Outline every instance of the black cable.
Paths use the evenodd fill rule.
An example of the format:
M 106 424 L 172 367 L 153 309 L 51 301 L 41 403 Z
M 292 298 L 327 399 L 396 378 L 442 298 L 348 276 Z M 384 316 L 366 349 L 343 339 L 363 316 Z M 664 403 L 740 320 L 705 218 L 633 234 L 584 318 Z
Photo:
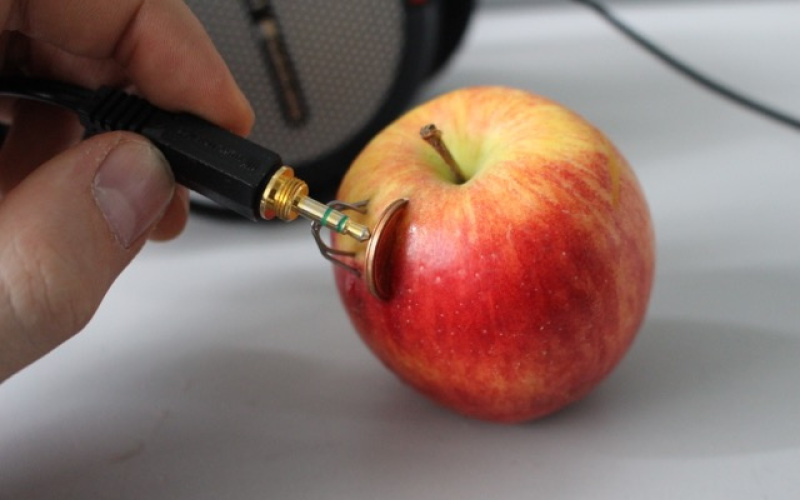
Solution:
M 260 206 L 265 189 L 269 181 L 282 165 L 281 158 L 273 152 L 193 115 L 169 112 L 158 108 L 141 98 L 113 88 L 103 87 L 95 91 L 60 82 L 27 78 L 0 79 L 0 95 L 31 99 L 63 107 L 75 112 L 88 135 L 115 130 L 131 131 L 146 137 L 160 149 L 169 162 L 177 182 L 203 195 L 224 207 L 252 220 L 262 220 Z
M 800 119 L 787 114 L 761 103 L 736 91 L 725 85 L 712 79 L 689 66 L 665 51 L 627 25 L 618 18 L 605 6 L 593 0 L 572 0 L 593 10 L 619 31 L 642 48 L 685 77 L 721 96 L 752 111 L 783 124 L 796 129 L 800 129 Z

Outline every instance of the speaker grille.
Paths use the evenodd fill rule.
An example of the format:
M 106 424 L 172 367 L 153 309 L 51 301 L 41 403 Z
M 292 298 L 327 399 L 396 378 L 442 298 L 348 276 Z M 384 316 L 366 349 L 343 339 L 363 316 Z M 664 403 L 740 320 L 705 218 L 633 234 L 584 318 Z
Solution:
M 347 141 L 364 128 L 383 103 L 398 74 L 404 47 L 404 8 L 401 1 L 355 0 L 272 0 L 259 2 L 269 4 L 279 23 L 288 54 L 302 90 L 307 111 L 306 121 L 293 125 L 288 122 L 280 104 L 281 92 L 269 68 L 260 29 L 251 15 L 248 3 L 244 0 L 186 0 L 189 6 L 202 21 L 256 111 L 256 123 L 250 139 L 279 153 L 287 164 L 298 166 L 325 155 Z

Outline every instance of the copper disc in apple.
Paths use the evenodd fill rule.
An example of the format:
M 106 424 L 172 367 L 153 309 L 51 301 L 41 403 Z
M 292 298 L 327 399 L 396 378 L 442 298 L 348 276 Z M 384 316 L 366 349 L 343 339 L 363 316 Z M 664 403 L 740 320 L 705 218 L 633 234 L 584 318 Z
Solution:
M 408 203 L 408 199 L 399 199 L 392 202 L 382 213 L 367 244 L 365 259 L 365 279 L 371 293 L 380 299 L 385 300 L 391 297 L 392 289 L 390 266 L 392 253 L 397 239 L 397 227 Z

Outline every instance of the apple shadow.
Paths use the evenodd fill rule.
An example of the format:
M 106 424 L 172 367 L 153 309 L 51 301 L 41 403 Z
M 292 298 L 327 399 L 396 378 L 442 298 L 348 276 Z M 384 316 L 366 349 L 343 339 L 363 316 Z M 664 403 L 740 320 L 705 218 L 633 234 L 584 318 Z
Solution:
M 734 455 L 746 452 L 766 452 L 795 449 L 800 445 L 797 416 L 800 409 L 800 394 L 797 390 L 797 381 L 800 376 L 800 339 L 744 327 L 684 320 L 654 318 L 646 324 L 632 349 L 617 370 L 592 394 L 582 402 L 545 422 L 545 426 L 580 425 L 589 430 L 587 437 L 605 452 L 632 457 L 700 457 Z

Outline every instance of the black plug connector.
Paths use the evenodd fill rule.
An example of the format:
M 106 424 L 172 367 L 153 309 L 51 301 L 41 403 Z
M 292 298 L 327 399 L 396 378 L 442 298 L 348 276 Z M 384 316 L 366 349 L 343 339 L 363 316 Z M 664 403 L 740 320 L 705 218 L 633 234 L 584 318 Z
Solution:
M 330 229 L 363 242 L 370 238 L 370 230 L 331 206 L 320 203 L 309 197 L 307 184 L 294 176 L 293 169 L 283 165 L 279 154 L 193 115 L 165 111 L 138 97 L 117 89 L 105 87 L 95 91 L 62 82 L 25 78 L 0 79 L 0 95 L 31 99 L 67 108 L 77 114 L 88 135 L 111 131 L 130 131 L 148 138 L 164 155 L 170 164 L 177 182 L 251 220 L 279 218 L 288 222 L 302 216 Z
M 119 130 L 131 131 L 144 136 L 154 143 L 164 154 L 171 166 L 177 182 L 203 195 L 224 207 L 252 220 L 262 219 L 261 208 L 262 196 L 270 179 L 282 165 L 281 158 L 275 153 L 250 141 L 192 115 L 181 113 L 170 113 L 154 106 L 144 99 L 116 89 L 104 87 L 92 94 L 76 111 L 88 134 Z

